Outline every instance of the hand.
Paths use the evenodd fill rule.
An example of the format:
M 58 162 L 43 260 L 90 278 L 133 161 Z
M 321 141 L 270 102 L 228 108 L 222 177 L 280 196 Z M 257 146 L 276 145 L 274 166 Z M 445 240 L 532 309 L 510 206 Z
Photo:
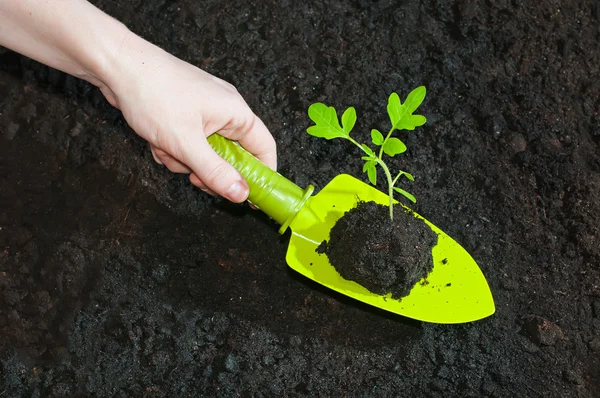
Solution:
M 134 34 L 123 25 L 84 0 L 62 0 L 60 8 L 53 2 L 42 0 L 0 2 L 0 44 L 60 70 L 86 80 L 100 87 L 109 102 L 121 110 L 130 126 L 150 143 L 154 158 L 174 172 L 191 174 L 190 181 L 207 192 L 219 194 L 235 202 L 243 202 L 248 196 L 248 186 L 240 174 L 214 152 L 207 142 L 205 137 L 216 132 L 239 143 L 271 168 L 276 169 L 276 148 L 274 140 L 262 122 L 251 110 L 233 86 L 171 55 Z
M 248 185 L 240 174 L 229 164 L 213 151 L 205 138 L 214 132 L 238 142 L 247 150 L 273 169 L 276 169 L 276 146 L 273 138 L 261 120 L 253 113 L 234 86 L 199 69 L 175 57 L 134 35 L 130 32 L 116 58 L 116 66 L 107 81 L 108 85 L 100 85 L 102 92 L 110 103 L 120 109 L 128 123 L 134 131 L 149 142 L 154 159 L 176 173 L 190 173 L 191 182 L 208 193 L 220 195 L 234 202 L 243 202 L 248 196 Z

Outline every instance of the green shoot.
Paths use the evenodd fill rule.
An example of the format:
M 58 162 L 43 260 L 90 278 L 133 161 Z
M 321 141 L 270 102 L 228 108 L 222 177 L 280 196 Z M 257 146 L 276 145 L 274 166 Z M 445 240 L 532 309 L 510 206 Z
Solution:
M 397 130 L 412 130 L 426 123 L 426 117 L 413 114 L 424 100 L 426 90 L 424 86 L 420 86 L 409 93 L 403 104 L 395 92 L 389 96 L 387 110 L 392 125 L 386 136 L 376 129 L 371 129 L 371 142 L 380 149 L 373 151 L 368 145 L 360 143 L 350 136 L 357 119 L 356 112 L 352 106 L 342 114 L 341 125 L 334 107 L 328 106 L 322 103 L 313 103 L 308 110 L 309 117 L 315 124 L 307 129 L 308 134 L 316 137 L 328 139 L 341 138 L 346 139 L 362 150 L 365 155 L 361 157 L 364 162 L 363 170 L 372 185 L 377 186 L 377 166 L 381 167 L 387 180 L 390 203 L 390 217 L 393 221 L 394 191 L 415 203 L 416 199 L 412 194 L 396 186 L 402 176 L 413 182 L 414 178 L 410 173 L 400 170 L 394 178 L 388 166 L 383 159 L 383 154 L 393 157 L 406 151 L 406 145 L 398 138 L 392 137 L 392 133 Z

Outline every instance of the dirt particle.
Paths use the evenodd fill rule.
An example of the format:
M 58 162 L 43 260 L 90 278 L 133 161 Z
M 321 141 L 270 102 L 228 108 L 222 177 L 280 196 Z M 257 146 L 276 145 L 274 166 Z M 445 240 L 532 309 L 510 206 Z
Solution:
M 225 363 L 225 369 L 229 372 L 233 373 L 237 373 L 239 370 L 239 364 L 237 359 L 234 355 L 230 354 L 226 356 Z
M 276 362 L 272 355 L 267 355 L 263 357 L 262 361 L 264 365 L 269 366 L 273 365 Z
M 522 134 L 516 133 L 512 133 L 509 138 L 508 143 L 510 150 L 511 154 L 514 155 L 523 152 L 525 152 L 527 148 L 527 143 L 525 139 Z
M 69 133 L 71 137 L 76 137 L 80 135 L 83 130 L 83 125 L 80 123 L 76 123 Z
M 569 369 L 568 369 L 563 372 L 564 379 L 569 382 L 576 385 L 581 385 L 585 382 L 584 381 L 581 375 L 577 372 L 573 370 Z
M 504 277 L 501 281 L 501 285 L 502 289 L 509 291 L 513 291 L 518 289 L 519 285 L 517 281 L 513 279 L 505 278 Z
M 554 323 L 538 316 L 531 316 L 524 320 L 523 331 L 535 344 L 546 346 L 554 346 L 556 343 L 564 338 L 564 333 L 560 327 Z
M 600 337 L 595 337 L 595 338 L 591 340 L 588 344 L 589 349 L 594 352 L 600 352 Z
M 502 115 L 495 115 L 488 121 L 489 125 L 489 129 L 492 133 L 494 138 L 497 139 L 503 134 L 506 129 L 507 124 L 506 121 Z
M 19 130 L 20 126 L 18 123 L 11 122 L 8 127 L 4 135 L 7 140 L 10 140 L 14 139 Z
M 23 119 L 28 123 L 30 123 L 32 119 L 36 117 L 37 115 L 37 110 L 36 106 L 32 103 L 28 103 L 27 105 L 23 107 L 19 113 L 19 116 Z
M 290 345 L 294 347 L 297 347 L 301 345 L 301 340 L 299 336 L 291 336 L 289 342 L 290 340 Z

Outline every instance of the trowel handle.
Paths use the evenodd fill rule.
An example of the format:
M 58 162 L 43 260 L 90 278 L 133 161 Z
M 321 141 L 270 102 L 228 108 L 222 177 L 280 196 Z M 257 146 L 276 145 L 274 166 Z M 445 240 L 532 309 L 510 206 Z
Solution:
M 309 185 L 305 191 L 267 166 L 235 142 L 230 140 L 215 133 L 208 137 L 208 142 L 217 153 L 240 172 L 249 185 L 249 201 L 258 208 L 282 226 L 279 231 L 282 235 L 312 193 L 315 187 Z

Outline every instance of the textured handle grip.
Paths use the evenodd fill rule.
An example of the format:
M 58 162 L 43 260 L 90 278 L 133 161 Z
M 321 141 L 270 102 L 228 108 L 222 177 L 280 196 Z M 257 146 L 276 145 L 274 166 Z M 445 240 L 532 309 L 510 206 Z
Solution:
M 279 231 L 282 235 L 313 191 L 314 187 L 310 186 L 304 190 L 267 166 L 236 143 L 215 133 L 208 137 L 208 142 L 217 153 L 240 172 L 249 185 L 249 195 L 248 200 L 254 205 L 282 226 Z

